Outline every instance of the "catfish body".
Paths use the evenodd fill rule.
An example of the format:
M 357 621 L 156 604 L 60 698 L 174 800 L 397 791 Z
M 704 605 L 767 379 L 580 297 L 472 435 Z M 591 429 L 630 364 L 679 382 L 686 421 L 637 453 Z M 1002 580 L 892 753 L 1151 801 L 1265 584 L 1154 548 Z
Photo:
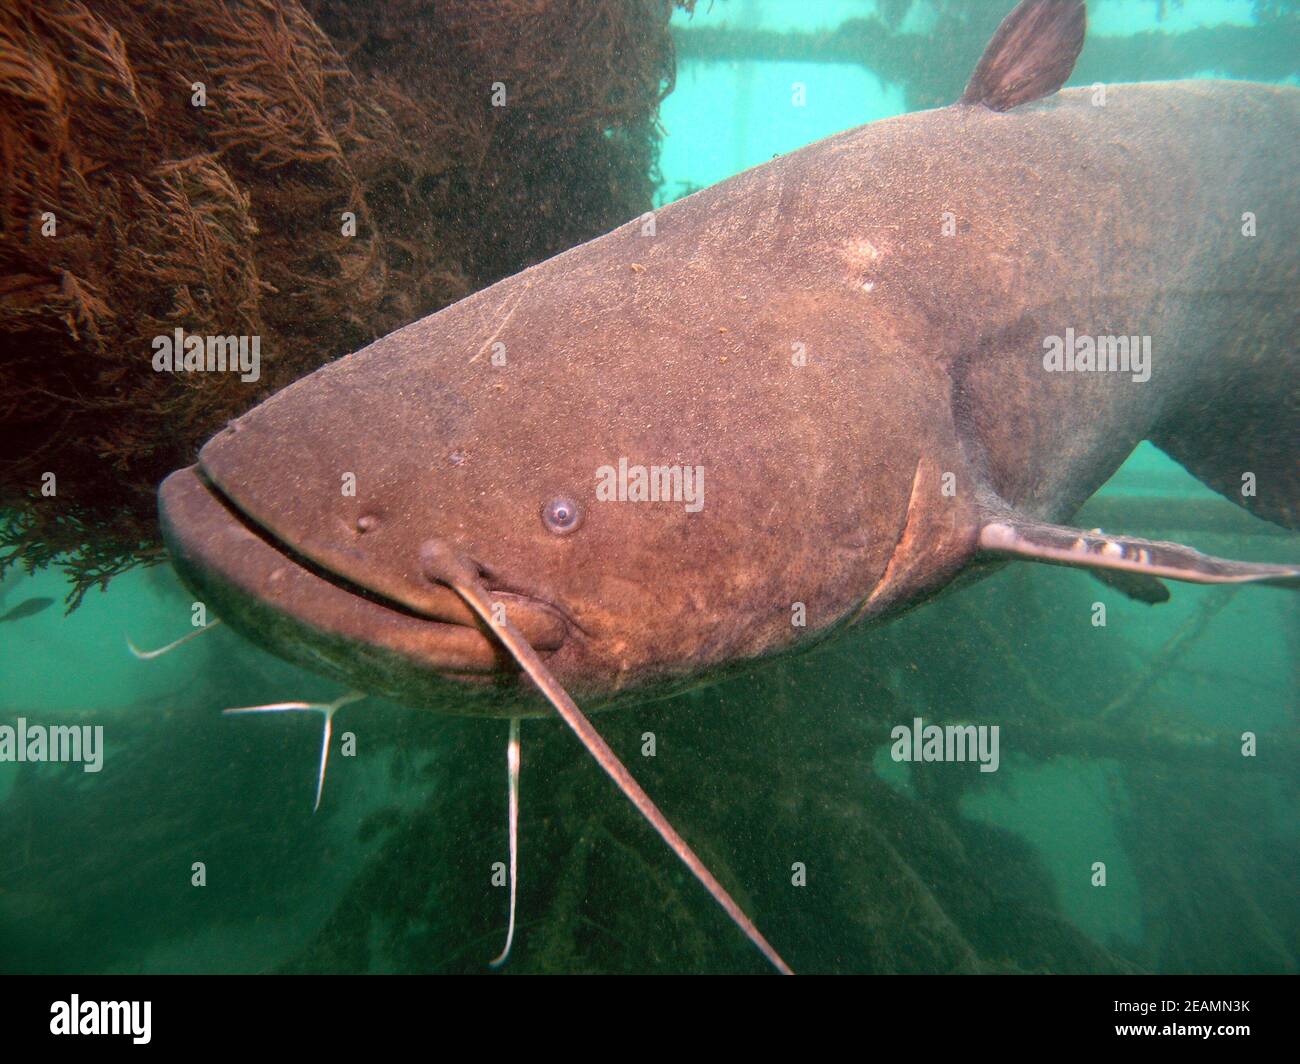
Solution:
M 413 612 L 438 613 L 417 558 L 428 537 L 448 537 L 497 573 L 496 588 L 560 605 L 565 634 L 547 662 L 578 697 L 602 699 L 782 650 L 855 619 L 879 615 L 934 591 L 975 558 L 985 513 L 1005 507 L 1049 522 L 1068 517 L 1146 437 L 1193 458 L 1193 472 L 1222 488 L 1242 469 L 1268 470 L 1269 490 L 1253 500 L 1263 514 L 1293 525 L 1298 487 L 1286 440 L 1295 440 L 1296 226 L 1292 149 L 1300 129 L 1300 89 L 1203 81 L 1108 87 L 1104 107 L 1083 89 L 1004 113 L 963 105 L 889 119 L 827 139 L 661 209 L 649 237 L 639 221 L 541 264 L 395 333 L 283 390 L 207 444 L 202 472 L 248 520 L 328 573 Z M 618 464 L 704 467 L 710 492 L 698 514 L 677 503 L 597 503 L 597 470 Z M 1044 339 L 1073 335 L 1150 337 L 1151 374 L 1045 371 Z M 516 712 L 509 699 L 450 698 L 428 669 L 386 660 L 365 679 L 398 700 L 474 712 Z M 555 497 L 573 498 L 585 511 L 577 533 L 554 537 L 537 515 Z M 289 655 L 346 676 L 356 655 L 304 651 L 297 628 L 283 636 Z M 247 588 L 228 596 L 209 579 L 225 613 L 245 613 Z M 1242 235 L 1245 212 L 1259 219 L 1255 238 Z M 351 498 L 338 487 L 349 472 L 358 486 Z M 806 625 L 791 624 L 794 604 L 805 605 Z
M 1155 580 L 1300 585 L 1300 566 L 1210 559 L 1188 547 L 1059 526 L 1144 438 L 1155 439 L 1208 483 L 1228 493 L 1245 465 L 1268 489 L 1240 495 L 1257 513 L 1294 528 L 1297 514 L 1295 363 L 1296 222 L 1292 214 L 1300 93 L 1293 89 L 1203 82 L 1054 93 L 1083 46 L 1083 0 L 1024 0 L 1001 24 L 959 105 L 846 132 L 749 172 L 482 291 L 292 385 L 228 427 L 159 489 L 162 523 L 178 572 L 225 620 L 281 653 L 359 688 L 435 709 L 509 716 L 510 916 L 502 963 L 513 941 L 521 716 L 547 704 L 777 971 L 791 970 L 635 780 L 573 699 L 599 705 L 688 682 L 904 607 L 999 559 L 1018 557 L 1115 573 L 1156 602 Z M 316 802 L 325 773 L 333 714 L 352 694 L 330 703 L 276 703 L 235 712 L 321 711 L 326 719 Z

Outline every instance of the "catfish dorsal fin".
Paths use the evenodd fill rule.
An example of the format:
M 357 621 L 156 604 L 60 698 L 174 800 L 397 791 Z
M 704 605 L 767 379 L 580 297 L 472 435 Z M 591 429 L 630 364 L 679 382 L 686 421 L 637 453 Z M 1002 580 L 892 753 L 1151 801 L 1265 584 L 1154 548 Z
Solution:
M 980 105 L 1000 113 L 1055 93 L 1069 77 L 1083 45 L 1086 29 L 1086 0 L 1023 0 L 1004 20 L 985 50 L 960 101 L 964 104 Z

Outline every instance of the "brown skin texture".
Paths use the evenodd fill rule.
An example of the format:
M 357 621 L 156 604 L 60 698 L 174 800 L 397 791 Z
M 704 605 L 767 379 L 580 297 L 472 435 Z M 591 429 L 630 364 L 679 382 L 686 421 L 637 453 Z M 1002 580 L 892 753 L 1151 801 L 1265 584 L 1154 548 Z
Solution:
M 843 133 L 657 211 L 653 237 L 635 221 L 398 331 L 274 395 L 204 447 L 200 468 L 247 519 L 330 575 L 383 597 L 408 629 L 422 617 L 469 624 L 455 596 L 422 574 L 420 546 L 434 539 L 479 562 L 489 588 L 518 595 L 522 618 L 547 631 L 558 613 L 567 629 L 546 663 L 578 700 L 598 704 L 658 690 L 813 641 L 852 621 L 882 616 L 936 592 L 972 562 L 982 519 L 1008 506 L 1040 520 L 1065 520 L 1146 437 L 1199 452 L 1197 475 L 1231 485 L 1239 469 L 1280 469 L 1260 512 L 1287 523 L 1296 499 L 1281 459 L 1293 446 L 1297 268 L 1294 176 L 1300 90 L 1206 82 L 1108 86 L 1105 108 L 1079 89 L 1001 115 L 975 105 L 907 115 Z M 405 702 L 456 713 L 511 714 L 529 699 L 526 686 L 504 668 L 468 696 L 435 639 L 385 646 L 385 605 L 341 628 L 323 602 L 347 595 L 261 546 L 265 579 L 239 575 L 253 539 L 180 504 L 183 485 L 174 477 L 163 490 L 163 527 L 183 576 L 227 621 L 283 654 Z M 1046 374 L 1042 366 L 1044 336 L 1150 334 L 1155 349 L 1151 379 L 1138 385 L 1126 374 Z M 596 470 L 623 457 L 631 464 L 704 466 L 704 505 L 596 502 Z M 547 530 L 539 514 L 558 495 L 578 501 L 583 523 L 566 536 Z M 1224 413 L 1224 386 L 1249 397 L 1246 426 Z M 296 598 L 277 606 L 271 573 L 300 582 Z M 1257 213 L 1259 236 L 1241 236 L 1242 212 Z M 791 625 L 795 602 L 806 604 L 806 627 Z M 340 492 L 344 473 L 356 474 L 356 497 Z M 493 366 L 493 343 L 505 344 L 506 366 Z M 791 364 L 798 343 L 808 364 Z

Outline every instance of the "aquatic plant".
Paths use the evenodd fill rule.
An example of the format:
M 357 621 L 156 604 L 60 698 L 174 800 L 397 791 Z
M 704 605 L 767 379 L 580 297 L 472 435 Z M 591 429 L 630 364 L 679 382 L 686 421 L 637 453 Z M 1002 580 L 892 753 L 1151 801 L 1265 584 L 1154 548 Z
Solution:
M 634 217 L 652 203 L 657 103 L 671 86 L 674 67 L 667 8 L 655 0 L 613 5 L 588 0 L 354 4 L 333 0 L 106 0 L 91 7 L 76 0 L 16 0 L 0 9 L 0 536 L 0 569 L 64 561 L 75 583 L 69 605 L 129 566 L 158 558 L 154 489 L 165 473 L 190 461 L 205 438 L 265 395 L 321 364 L 502 276 Z M 191 334 L 261 337 L 262 372 L 255 383 L 229 373 L 154 373 L 152 340 L 179 327 Z M 491 86 L 507 85 L 507 107 L 492 107 Z M 355 236 L 343 232 L 344 211 L 356 214 Z

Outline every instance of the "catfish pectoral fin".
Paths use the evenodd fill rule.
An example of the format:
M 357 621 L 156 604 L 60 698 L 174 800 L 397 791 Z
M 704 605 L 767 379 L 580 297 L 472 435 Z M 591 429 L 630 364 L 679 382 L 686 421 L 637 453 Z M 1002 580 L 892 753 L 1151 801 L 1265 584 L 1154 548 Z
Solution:
M 1169 600 L 1171 596 L 1169 589 L 1159 578 L 1135 572 L 1107 569 L 1094 569 L 1089 573 L 1093 578 L 1104 585 L 1118 591 L 1130 599 L 1152 605 L 1159 604 Z
M 1000 516 L 981 527 L 978 543 L 982 553 L 1094 570 L 1110 570 L 1194 583 L 1213 584 L 1253 583 L 1300 589 L 1300 565 L 1251 563 L 1212 557 L 1185 545 L 1048 524 L 1014 516 Z

